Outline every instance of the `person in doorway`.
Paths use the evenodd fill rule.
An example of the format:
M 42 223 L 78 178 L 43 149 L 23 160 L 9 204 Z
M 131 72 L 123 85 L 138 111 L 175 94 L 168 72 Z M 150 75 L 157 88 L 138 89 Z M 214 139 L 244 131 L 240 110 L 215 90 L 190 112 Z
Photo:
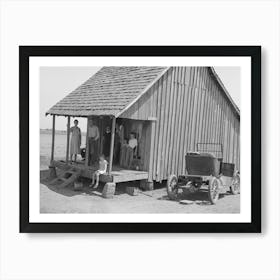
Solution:
M 120 153 L 120 166 L 125 168 L 127 167 L 126 164 L 126 153 L 128 146 L 128 140 L 125 138 L 124 138 L 121 144 Z
M 124 126 L 124 125 L 122 120 L 120 120 L 118 124 L 118 132 L 120 140 L 120 143 L 123 143 L 125 137 L 124 136 L 124 132 L 125 134 L 124 129 L 125 131 Z
M 89 153 L 89 165 L 94 165 L 95 161 L 96 163 L 98 159 L 98 141 L 100 136 L 99 129 L 95 124 L 93 120 L 91 119 L 89 120 L 88 135 Z
M 138 140 L 137 142 L 136 136 L 134 132 L 131 132 L 130 134 L 130 138 L 128 142 L 128 145 L 126 153 L 126 166 L 129 168 L 131 168 L 132 163 L 134 156 L 137 152 Z
M 103 139 L 103 153 L 105 157 L 106 158 L 108 159 L 110 155 L 110 151 L 111 137 L 111 130 L 109 126 L 107 126 L 105 130 L 104 136 Z
M 97 188 L 99 184 L 99 179 L 100 175 L 106 173 L 107 169 L 108 163 L 105 159 L 105 156 L 103 155 L 102 154 L 99 158 L 99 169 L 94 172 L 92 178 L 92 182 L 89 187 Z
M 79 127 L 78 126 L 78 120 L 74 120 L 74 126 L 70 128 L 71 137 L 70 146 L 70 158 L 71 164 L 73 161 L 73 155 L 74 157 L 74 162 L 78 161 L 77 160 L 77 154 L 80 154 L 81 138 L 81 131 Z
M 134 132 L 130 133 L 130 138 L 128 143 L 129 147 L 131 147 L 135 152 L 136 150 L 136 148 L 138 144 L 138 142 L 136 138 L 136 136 Z

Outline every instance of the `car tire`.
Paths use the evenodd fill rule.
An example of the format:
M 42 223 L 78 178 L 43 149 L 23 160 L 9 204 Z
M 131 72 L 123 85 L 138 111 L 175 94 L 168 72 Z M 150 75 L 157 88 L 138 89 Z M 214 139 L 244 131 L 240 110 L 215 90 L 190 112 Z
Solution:
M 166 188 L 167 188 L 167 194 L 170 200 L 176 200 L 178 196 L 178 187 L 177 189 L 178 183 L 178 179 L 176 175 L 173 174 L 168 177 Z
M 216 204 L 219 198 L 219 194 L 221 186 L 221 183 L 219 179 L 215 177 L 211 177 L 209 181 L 208 192 L 209 202 L 210 200 L 211 204 Z
M 237 171 L 234 176 L 232 181 L 232 185 L 230 186 L 230 190 L 233 195 L 236 195 L 240 193 L 240 175 Z

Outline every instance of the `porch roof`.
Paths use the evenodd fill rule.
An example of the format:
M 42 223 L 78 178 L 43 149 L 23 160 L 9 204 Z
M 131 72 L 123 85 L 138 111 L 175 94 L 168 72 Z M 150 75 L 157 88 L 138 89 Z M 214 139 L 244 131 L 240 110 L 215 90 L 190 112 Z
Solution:
M 102 67 L 99 71 L 80 86 L 65 97 L 48 110 L 46 114 L 69 116 L 84 117 L 96 115 L 106 115 L 118 117 L 121 113 L 131 106 L 137 100 L 167 71 L 169 67 Z

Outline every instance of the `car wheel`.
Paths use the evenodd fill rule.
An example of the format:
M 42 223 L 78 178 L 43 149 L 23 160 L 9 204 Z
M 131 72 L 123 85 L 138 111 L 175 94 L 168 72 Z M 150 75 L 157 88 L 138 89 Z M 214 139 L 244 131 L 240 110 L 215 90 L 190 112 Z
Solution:
M 178 196 L 178 179 L 176 175 L 170 175 L 167 182 L 167 192 L 169 199 L 174 200 L 176 200 Z
M 239 173 L 236 173 L 233 178 L 232 183 L 232 185 L 230 187 L 231 192 L 234 196 L 235 195 L 240 193 L 240 177 Z
M 219 179 L 215 177 L 212 177 L 209 181 L 208 192 L 208 196 L 211 203 L 212 204 L 216 204 L 217 201 L 219 197 L 220 187 L 221 187 L 221 183 Z

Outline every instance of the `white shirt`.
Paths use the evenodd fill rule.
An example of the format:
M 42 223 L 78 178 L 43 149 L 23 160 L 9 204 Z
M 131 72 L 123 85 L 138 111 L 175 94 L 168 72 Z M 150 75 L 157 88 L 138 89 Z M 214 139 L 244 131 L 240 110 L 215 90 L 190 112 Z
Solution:
M 130 139 L 128 144 L 133 150 L 138 144 L 137 139 Z
M 108 162 L 105 160 L 103 161 L 99 161 L 99 170 L 101 173 L 105 173 L 107 169 Z
M 90 138 L 94 138 L 94 140 L 98 140 L 100 135 L 99 132 L 99 130 L 97 126 L 93 125 L 94 126 L 89 126 L 88 129 L 88 137 Z

